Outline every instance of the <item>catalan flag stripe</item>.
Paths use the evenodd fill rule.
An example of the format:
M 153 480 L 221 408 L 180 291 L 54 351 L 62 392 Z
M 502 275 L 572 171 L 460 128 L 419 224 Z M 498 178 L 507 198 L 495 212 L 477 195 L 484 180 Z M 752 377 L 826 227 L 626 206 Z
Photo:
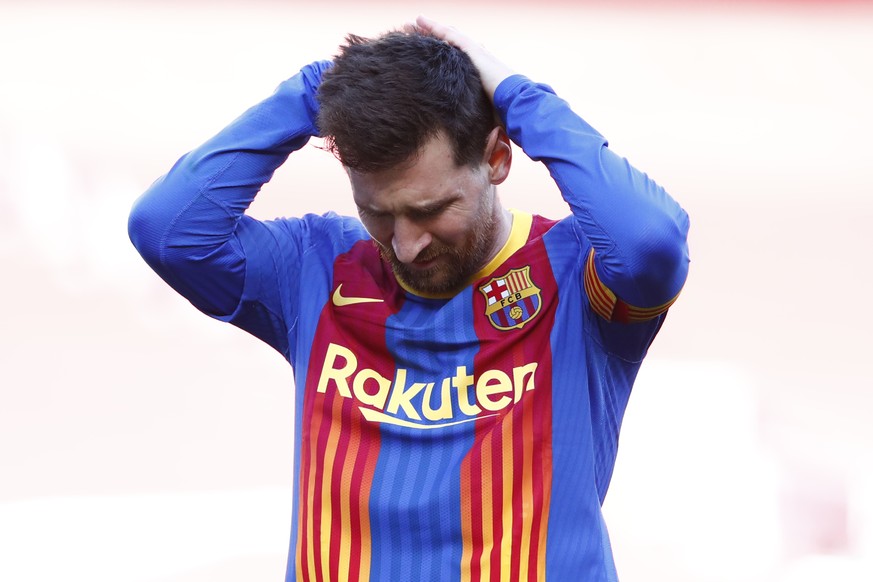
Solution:
M 464 540 L 461 580 L 478 582 L 527 580 L 536 581 L 545 579 L 545 553 L 551 486 L 551 462 L 550 447 L 544 447 L 540 455 L 533 455 L 533 442 L 549 442 L 551 433 L 551 416 L 544 411 L 550 406 L 550 401 L 534 405 L 535 399 L 525 399 L 502 418 L 498 425 L 477 439 L 479 455 L 469 455 L 464 464 L 461 479 L 462 505 L 462 533 Z M 481 487 L 473 487 L 473 475 Z M 481 527 L 479 536 L 473 532 Z M 500 467 L 499 474 L 494 467 Z
M 506 278 L 507 287 L 510 293 L 515 293 L 518 291 L 520 284 L 518 275 L 517 271 L 509 274 Z
M 609 321 L 618 321 L 623 323 L 647 321 L 665 313 L 675 301 L 678 295 L 662 305 L 649 308 L 643 308 L 630 305 L 617 298 L 613 292 L 603 284 L 597 273 L 594 260 L 595 252 L 592 248 L 588 256 L 583 279 L 584 286 L 592 308 L 597 314 Z
M 583 283 L 592 308 L 597 314 L 607 320 L 611 320 L 616 300 L 615 295 L 606 287 L 601 283 L 597 275 L 594 263 L 594 252 L 593 248 L 588 257 L 584 274 Z
M 513 271 L 507 277 L 507 287 L 511 293 L 516 293 L 524 290 L 532 286 L 532 284 L 528 276 L 526 271 Z
M 301 490 L 307 493 L 300 502 L 303 508 L 298 526 L 297 559 L 297 579 L 314 582 L 369 580 L 371 537 L 369 517 L 369 502 L 371 485 L 378 455 L 378 440 L 371 437 L 365 440 L 362 434 L 365 429 L 363 417 L 351 401 L 332 394 L 317 394 L 312 400 L 312 433 L 318 435 L 303 452 L 301 476 Z

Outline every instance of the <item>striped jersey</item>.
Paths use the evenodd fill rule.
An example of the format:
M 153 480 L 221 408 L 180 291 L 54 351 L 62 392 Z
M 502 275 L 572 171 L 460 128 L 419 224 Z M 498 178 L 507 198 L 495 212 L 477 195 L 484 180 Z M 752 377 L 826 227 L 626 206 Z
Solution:
M 201 147 L 185 156 L 136 203 L 129 222 L 132 240 L 152 268 L 203 312 L 245 329 L 280 351 L 294 368 L 296 398 L 295 419 L 294 511 L 287 579 L 313 581 L 416 581 L 565 580 L 610 581 L 617 579 L 601 508 L 612 474 L 622 416 L 641 361 L 686 277 L 688 216 L 661 188 L 608 149 L 605 141 L 548 88 L 516 75 L 502 82 L 493 99 L 512 139 L 532 158 L 545 162 L 573 213 L 557 221 L 514 210 L 511 232 L 501 251 L 452 298 L 427 298 L 402 287 L 359 221 L 331 213 L 262 222 L 244 215 L 250 201 L 288 156 L 316 134 L 314 94 L 327 63 L 313 63 Z

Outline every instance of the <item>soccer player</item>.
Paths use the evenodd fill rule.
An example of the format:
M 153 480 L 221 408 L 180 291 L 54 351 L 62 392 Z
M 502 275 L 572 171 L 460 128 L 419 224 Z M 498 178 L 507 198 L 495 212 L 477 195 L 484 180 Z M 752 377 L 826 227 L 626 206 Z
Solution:
M 417 25 L 370 40 L 350 35 L 335 60 L 311 63 L 209 141 L 180 159 L 134 206 L 129 223 L 130 237 L 143 257 L 162 278 L 206 314 L 241 327 L 280 351 L 294 368 L 296 382 L 294 515 L 287 579 L 314 581 L 509 580 L 612 581 L 617 579 L 601 508 L 613 470 L 620 424 L 637 370 L 687 276 L 687 215 L 663 189 L 608 148 L 606 141 L 549 88 L 516 74 L 459 31 L 420 17 Z M 328 214 L 261 222 L 245 215 L 246 208 L 279 166 L 313 136 L 322 136 L 346 169 L 359 218 Z M 548 168 L 572 212 L 559 222 L 502 207 L 495 188 L 511 170 L 513 143 Z

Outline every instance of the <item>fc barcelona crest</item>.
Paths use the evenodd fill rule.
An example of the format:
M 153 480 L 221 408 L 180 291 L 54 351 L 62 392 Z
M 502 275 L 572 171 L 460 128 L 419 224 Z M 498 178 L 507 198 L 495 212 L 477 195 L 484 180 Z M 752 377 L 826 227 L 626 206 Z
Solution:
M 542 304 L 541 291 L 533 282 L 530 277 L 530 265 L 519 269 L 514 269 L 505 274 L 494 278 L 479 287 L 479 291 L 486 297 L 486 315 L 494 327 L 501 330 L 519 329 L 532 320 L 539 312 Z

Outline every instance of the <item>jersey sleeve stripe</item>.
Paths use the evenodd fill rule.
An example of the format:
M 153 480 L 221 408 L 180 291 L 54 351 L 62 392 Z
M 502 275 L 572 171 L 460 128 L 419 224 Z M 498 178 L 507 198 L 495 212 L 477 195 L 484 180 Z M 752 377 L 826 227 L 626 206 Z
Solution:
M 590 299 L 597 309 L 604 310 L 609 313 L 615 301 L 615 297 L 609 297 L 606 292 L 608 291 L 598 286 L 595 279 L 592 275 L 590 270 L 586 269 L 585 278 L 586 288 L 590 296 Z
M 595 253 L 593 249 L 589 253 L 584 273 L 584 286 L 592 308 L 597 314 L 608 321 L 612 320 L 614 310 L 617 300 L 616 296 L 601 282 L 596 272 L 594 261 L 594 257 Z
M 658 306 L 647 308 L 637 307 L 626 303 L 617 297 L 600 279 L 595 266 L 595 252 L 593 248 L 589 253 L 586 263 L 583 280 L 585 290 L 589 298 L 589 302 L 593 310 L 600 316 L 608 321 L 624 323 L 643 322 L 654 318 L 666 312 L 679 295 Z
M 586 269 L 585 274 L 585 284 L 588 295 L 593 308 L 605 317 L 609 317 L 615 300 L 607 295 L 608 290 L 603 289 L 596 284 L 596 279 L 593 277 L 590 269 Z

